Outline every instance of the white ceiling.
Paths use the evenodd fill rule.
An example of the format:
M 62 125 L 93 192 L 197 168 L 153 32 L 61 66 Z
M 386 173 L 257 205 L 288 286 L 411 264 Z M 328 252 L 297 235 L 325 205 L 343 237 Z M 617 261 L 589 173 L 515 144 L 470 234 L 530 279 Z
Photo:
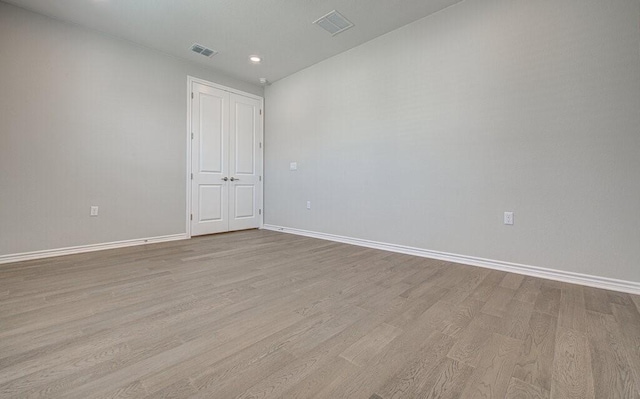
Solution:
M 7 2 L 39 13 L 94 29 L 208 66 L 225 74 L 253 83 L 263 76 L 272 82 L 456 3 L 462 0 L 46 0 L 7 0 Z M 334 37 L 311 22 L 333 10 L 337 10 L 354 23 L 354 27 Z M 211 59 L 189 51 L 192 43 L 198 43 L 220 52 Z M 252 65 L 247 58 L 255 53 L 264 59 L 260 65 Z

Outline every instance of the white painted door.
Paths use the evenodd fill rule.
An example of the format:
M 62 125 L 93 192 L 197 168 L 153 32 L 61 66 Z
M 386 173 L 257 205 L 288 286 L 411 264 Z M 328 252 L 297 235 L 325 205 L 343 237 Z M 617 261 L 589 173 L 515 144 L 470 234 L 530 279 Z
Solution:
M 228 177 L 229 109 L 229 93 L 209 86 L 194 82 L 192 86 L 193 96 L 191 110 L 192 115 L 191 128 L 193 133 L 191 167 L 192 172 L 191 191 L 192 204 L 191 209 L 191 235 L 199 235 L 229 231 L 228 206 L 228 182 L 224 180 Z
M 257 228 L 260 224 L 259 205 L 261 201 L 261 167 L 262 163 L 261 138 L 261 104 L 259 100 L 230 93 L 230 106 L 231 110 L 229 147 L 230 151 L 229 163 L 230 179 L 229 208 L 229 230 L 235 230 Z
M 191 203 L 190 228 L 192 236 L 208 234 L 259 227 L 261 218 L 262 188 L 262 121 L 260 100 L 239 95 L 198 82 L 192 82 L 191 117 L 192 138 L 191 143 Z

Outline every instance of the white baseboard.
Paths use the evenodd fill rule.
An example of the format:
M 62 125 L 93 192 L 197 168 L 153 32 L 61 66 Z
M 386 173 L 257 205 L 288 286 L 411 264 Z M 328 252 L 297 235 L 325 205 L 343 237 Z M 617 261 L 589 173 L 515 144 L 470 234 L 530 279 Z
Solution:
M 266 230 L 276 231 L 310 237 L 349 244 L 400 253 L 476 266 L 547 279 L 571 283 L 640 295 L 640 282 L 634 282 L 584 274 L 564 271 L 508 262 L 430 250 L 406 246 L 373 241 L 330 234 L 266 224 L 262 227 Z
M 176 234 L 172 235 L 160 236 L 155 237 L 127 240 L 106 243 L 94 244 L 39 251 L 4 255 L 0 255 L 0 264 L 53 257 L 74 254 L 111 249 L 163 242 L 188 239 L 187 234 Z

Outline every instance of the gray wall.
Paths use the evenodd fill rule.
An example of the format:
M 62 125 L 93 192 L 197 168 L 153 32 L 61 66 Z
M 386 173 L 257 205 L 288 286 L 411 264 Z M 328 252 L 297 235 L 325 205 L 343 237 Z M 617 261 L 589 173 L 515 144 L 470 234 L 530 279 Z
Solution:
M 0 255 L 89 244 L 185 233 L 187 74 L 241 90 L 262 95 L 260 87 L 232 79 L 173 57 L 35 14 L 0 2 Z M 90 205 L 100 206 L 100 217 L 89 218 Z
M 266 138 L 265 223 L 491 259 L 640 282 L 640 3 L 636 0 L 468 0 L 279 81 L 266 89 Z M 503 211 L 515 211 L 515 226 L 502 224 Z M 298 161 L 298 172 L 288 171 L 290 161 Z M 312 210 L 306 210 L 306 200 L 312 201 Z

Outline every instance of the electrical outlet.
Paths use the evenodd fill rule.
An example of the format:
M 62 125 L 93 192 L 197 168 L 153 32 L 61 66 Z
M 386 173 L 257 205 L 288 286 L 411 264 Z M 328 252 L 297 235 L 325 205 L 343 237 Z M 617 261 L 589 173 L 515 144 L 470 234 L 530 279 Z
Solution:
M 98 206 L 91 206 L 90 209 L 90 216 L 98 216 L 98 212 L 99 208 Z
M 512 212 L 504 212 L 504 224 L 507 225 L 513 225 L 514 223 L 514 213 Z
M 306 206 L 306 207 L 309 211 L 311 208 L 311 201 L 307 201 Z
M 291 162 L 290 165 L 290 171 L 296 171 L 297 169 L 297 162 Z

